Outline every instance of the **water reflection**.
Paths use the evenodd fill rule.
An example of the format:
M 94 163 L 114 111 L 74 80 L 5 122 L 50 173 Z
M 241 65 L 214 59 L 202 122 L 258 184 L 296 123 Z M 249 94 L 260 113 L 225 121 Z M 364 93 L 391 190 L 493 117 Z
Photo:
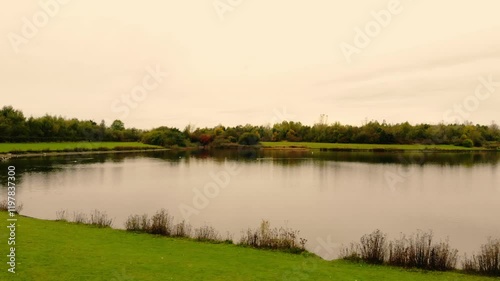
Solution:
M 500 236 L 500 222 L 496 217 L 500 210 L 498 199 L 500 195 L 500 153 L 483 152 L 465 153 L 320 152 L 314 151 L 243 150 L 227 150 L 206 151 L 170 151 L 138 153 L 72 155 L 55 157 L 13 158 L 0 164 L 0 180 L 5 184 L 8 165 L 15 165 L 17 173 L 18 199 L 24 203 L 24 214 L 54 220 L 56 211 L 63 209 L 88 212 L 93 209 L 107 211 L 116 221 L 115 227 L 122 227 L 125 219 L 131 214 L 153 213 L 160 208 L 168 208 L 177 219 L 182 219 L 180 204 L 193 204 L 198 192 L 202 193 L 207 184 L 214 182 L 214 175 L 222 173 L 228 163 L 237 167 L 242 171 L 227 179 L 228 183 L 216 196 L 207 197 L 208 204 L 189 220 L 194 225 L 211 224 L 222 232 L 229 231 L 237 236 L 241 230 L 258 224 L 261 219 L 269 219 L 273 225 L 281 225 L 286 221 L 310 241 L 309 249 L 314 249 L 319 238 L 333 237 L 335 243 L 347 243 L 378 228 L 393 235 L 403 232 L 412 233 L 418 228 L 434 230 L 437 238 L 448 236 L 457 248 L 470 252 L 478 248 L 487 236 Z M 396 179 L 393 186 L 389 180 L 392 175 Z M 2 184 L 2 196 L 7 188 Z

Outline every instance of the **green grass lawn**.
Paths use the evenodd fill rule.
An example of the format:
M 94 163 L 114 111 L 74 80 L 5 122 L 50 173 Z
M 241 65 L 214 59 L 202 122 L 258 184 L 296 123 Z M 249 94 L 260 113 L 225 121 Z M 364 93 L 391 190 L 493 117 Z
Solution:
M 378 280 L 393 281 L 411 280 L 420 281 L 499 280 L 497 279 L 451 273 L 412 271 L 396 268 L 351 263 L 343 261 L 330 262 L 311 255 L 296 255 L 270 251 L 258 250 L 226 244 L 214 244 L 132 233 L 121 230 L 95 228 L 91 226 L 18 217 L 16 241 L 16 274 L 9 273 L 6 256 L 8 253 L 6 220 L 8 216 L 6 212 L 0 212 L 0 220 L 4 225 L 0 233 L 2 263 L 0 273 L 0 280 L 30 280 L 42 281 L 101 280 L 105 281 L 150 280 L 301 280 L 374 281 Z
M 32 152 L 41 151 L 59 151 L 79 149 L 94 150 L 100 148 L 104 148 L 112 150 L 118 147 L 127 147 L 140 149 L 141 148 L 161 148 L 161 147 L 135 142 L 47 142 L 45 143 L 0 143 L 0 153 L 5 153 L 13 151 L 28 151 Z
M 274 148 L 279 147 L 289 147 L 291 146 L 304 147 L 312 149 L 318 149 L 322 148 L 333 149 L 349 149 L 370 150 L 374 149 L 401 150 L 465 150 L 463 151 L 472 150 L 484 150 L 481 148 L 468 148 L 459 146 L 449 145 L 429 145 L 413 144 L 409 145 L 391 144 L 357 144 L 335 143 L 324 143 L 302 142 L 288 142 L 261 142 L 262 146 Z

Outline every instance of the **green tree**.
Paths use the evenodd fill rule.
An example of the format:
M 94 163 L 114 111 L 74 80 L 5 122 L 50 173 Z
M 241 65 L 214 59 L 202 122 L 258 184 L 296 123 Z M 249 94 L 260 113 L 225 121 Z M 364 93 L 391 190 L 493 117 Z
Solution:
M 120 120 L 114 120 L 112 124 L 111 125 L 111 129 L 117 131 L 121 131 L 125 130 L 125 128 L 124 123 Z
M 245 132 L 247 133 L 243 133 L 240 137 L 238 143 L 244 145 L 254 145 L 258 144 L 260 140 L 260 136 L 256 133 Z

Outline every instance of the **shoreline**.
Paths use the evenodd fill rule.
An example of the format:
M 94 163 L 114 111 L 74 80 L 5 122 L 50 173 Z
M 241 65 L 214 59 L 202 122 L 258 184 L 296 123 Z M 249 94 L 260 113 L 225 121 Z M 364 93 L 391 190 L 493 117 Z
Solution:
M 245 147 L 268 151 L 296 151 L 300 152 L 307 151 L 334 152 L 365 152 L 380 153 L 384 152 L 395 153 L 415 152 L 424 153 L 484 153 L 498 153 L 500 150 L 496 149 L 479 148 L 467 149 L 445 149 L 435 148 L 419 149 L 383 148 L 378 147 L 370 148 L 342 147 L 318 147 L 296 146 L 271 146 L 261 145 L 259 146 L 237 146 L 240 147 Z M 37 152 L 15 153 L 0 153 L 0 161 L 5 161 L 12 158 L 50 157 L 51 156 L 82 155 L 103 154 L 133 153 L 167 151 L 178 150 L 180 149 L 165 148 L 139 149 L 119 150 L 113 150 L 115 149 L 105 150 L 77 151 L 63 151 Z M 184 148 L 183 150 L 201 149 L 199 148 Z M 228 148 L 218 148 L 223 150 Z
M 77 152 L 79 151 L 69 152 L 60 151 L 46 152 L 41 152 L 19 153 L 15 154 L 9 153 L 0 153 L 0 160 L 7 160 L 13 158 L 18 158 L 41 157 L 55 156 L 78 155 L 102 154 L 134 153 L 135 152 L 145 152 L 164 151 L 168 151 L 172 149 L 166 148 L 156 148 L 154 149 L 142 149 L 120 150 L 110 150 L 102 151 L 98 150 L 92 151 L 83 151 Z
M 292 151 L 307 151 L 318 150 L 322 152 L 395 152 L 399 153 L 408 152 L 434 153 L 455 153 L 488 152 L 500 152 L 499 150 L 489 149 L 472 149 L 468 150 L 462 149 L 408 149 L 386 148 L 321 148 L 299 147 L 278 147 L 280 146 L 272 147 L 265 147 L 261 147 L 262 150 L 269 150 Z

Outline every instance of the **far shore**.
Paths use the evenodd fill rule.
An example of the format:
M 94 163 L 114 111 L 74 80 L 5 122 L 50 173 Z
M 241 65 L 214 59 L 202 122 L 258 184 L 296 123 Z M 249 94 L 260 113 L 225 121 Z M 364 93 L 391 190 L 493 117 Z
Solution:
M 107 154 L 130 153 L 146 152 L 163 151 L 167 151 L 172 149 L 166 148 L 159 148 L 157 149 L 146 149 L 124 150 L 119 150 L 97 151 L 64 152 L 60 151 L 46 152 L 35 152 L 16 154 L 8 153 L 4 153 L 0 154 L 0 159 L 18 158 L 33 157 L 46 157 L 55 156 L 78 155 L 101 154 Z
M 434 145 L 412 144 L 366 144 L 344 143 L 324 143 L 302 142 L 261 142 L 262 149 L 267 150 L 292 150 L 296 151 L 307 150 L 332 151 L 343 152 L 446 152 L 453 153 L 476 152 L 500 152 L 500 149 L 491 149 L 483 147 L 470 147 L 472 148 L 450 145 Z
M 222 147 L 219 149 L 236 148 L 251 148 L 265 150 L 296 151 L 320 151 L 343 152 L 393 152 L 397 153 L 410 152 L 416 152 L 431 153 L 435 152 L 446 153 L 489 152 L 500 152 L 500 149 L 494 149 L 482 147 L 475 147 L 469 148 L 451 145 L 433 145 L 411 144 L 406 145 L 392 144 L 361 144 L 339 143 L 287 142 L 262 142 L 255 146 L 240 145 L 236 144 L 226 147 Z M 207 149 L 203 147 L 176 148 L 167 148 L 147 145 L 140 143 L 124 143 L 116 142 L 114 143 L 69 143 L 56 143 L 46 144 L 37 143 L 32 146 L 28 143 L 21 144 L 23 147 L 19 150 L 8 152 L 4 149 L 0 154 L 0 160 L 5 160 L 11 158 L 40 157 L 74 155 L 107 154 L 124 153 L 135 153 L 176 150 Z M 88 148 L 90 144 L 95 148 Z M 13 146 L 17 144 L 5 144 Z

